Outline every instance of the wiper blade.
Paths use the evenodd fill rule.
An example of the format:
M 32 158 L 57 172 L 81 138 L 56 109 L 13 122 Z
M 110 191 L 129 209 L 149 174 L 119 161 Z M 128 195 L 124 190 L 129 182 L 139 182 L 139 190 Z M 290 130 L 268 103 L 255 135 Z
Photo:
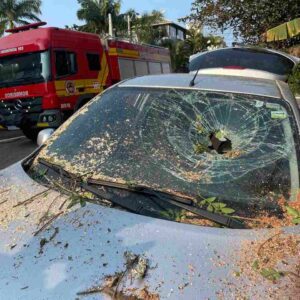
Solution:
M 116 197 L 111 197 L 108 192 L 104 192 L 93 186 L 102 186 L 106 187 L 126 190 L 135 193 L 150 197 L 154 197 L 177 207 L 184 209 L 204 218 L 211 221 L 223 226 L 236 229 L 245 229 L 246 227 L 243 223 L 229 216 L 215 213 L 199 208 L 193 205 L 194 201 L 191 199 L 159 191 L 143 186 L 133 185 L 129 185 L 104 181 L 100 180 L 89 179 L 86 184 L 82 184 L 83 188 L 89 191 L 97 196 L 104 198 L 113 202 L 118 202 L 117 204 L 124 207 L 128 209 L 128 203 L 126 203 L 124 198 L 115 200 Z M 137 208 L 134 207 L 130 210 L 136 211 L 138 208 L 139 214 L 143 209 L 143 204 L 139 204 L 142 206 Z M 146 210 L 149 212 L 149 209 Z M 143 202 L 145 203 L 145 199 Z
M 43 165 L 49 168 L 54 171 L 60 175 L 64 175 L 63 176 L 71 179 L 80 180 L 80 177 L 77 176 L 67 171 L 62 167 L 56 164 L 50 162 L 42 158 L 38 158 L 38 162 Z
M 92 185 L 107 186 L 105 187 L 117 188 L 129 191 L 142 193 L 146 194 L 153 193 L 155 192 L 156 194 L 168 196 L 172 197 L 173 200 L 184 203 L 185 204 L 192 205 L 193 203 L 193 199 L 188 197 L 179 196 L 169 193 L 155 190 L 143 185 L 136 185 L 120 183 L 103 180 L 89 178 L 87 181 L 88 184 Z

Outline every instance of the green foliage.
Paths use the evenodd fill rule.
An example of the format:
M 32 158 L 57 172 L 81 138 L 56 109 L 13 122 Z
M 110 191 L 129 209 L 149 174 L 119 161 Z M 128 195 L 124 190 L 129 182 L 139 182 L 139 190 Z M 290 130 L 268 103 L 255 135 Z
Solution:
M 206 51 L 208 46 L 212 46 L 225 47 L 226 45 L 223 38 L 219 36 L 215 36 L 211 35 L 205 36 L 203 34 L 197 25 L 195 25 L 187 31 L 187 39 L 185 40 L 185 44 L 186 44 L 189 50 L 189 55 L 191 55 L 199 52 Z
M 121 0 L 77 0 L 81 7 L 77 12 L 77 16 L 79 20 L 84 20 L 87 24 L 80 26 L 74 25 L 66 28 L 74 30 L 86 31 L 104 35 L 108 34 L 108 13 L 111 13 L 115 35 L 119 37 L 135 39 L 139 42 L 161 46 L 169 49 L 171 58 L 172 70 L 176 72 L 186 72 L 190 55 L 207 49 L 207 46 L 225 45 L 224 41 L 221 37 L 209 36 L 204 36 L 198 28 L 189 30 L 185 41 L 180 40 L 166 39 L 166 33 L 163 27 L 155 27 L 151 26 L 165 21 L 164 15 L 161 11 L 155 10 L 141 14 L 132 9 L 129 10 L 123 14 L 120 14 Z M 127 19 L 129 15 L 131 28 L 130 36 L 128 36 L 128 28 Z
M 169 210 L 164 210 L 160 212 L 160 215 L 165 218 L 169 220 L 174 220 L 178 222 L 183 221 L 186 217 L 186 212 L 185 210 L 171 209 L 167 209 Z
M 132 180 L 128 180 L 127 182 L 126 180 L 126 184 L 129 188 L 133 188 L 137 185 L 136 182 Z
M 257 272 L 265 278 L 272 281 L 275 281 L 279 279 L 285 275 L 285 273 L 281 271 L 279 271 L 273 268 L 260 268 L 259 261 L 260 260 L 255 260 L 252 265 L 252 269 L 256 272 Z
M 78 26 L 80 31 L 84 31 L 91 32 L 104 35 L 108 33 L 108 16 L 109 12 L 112 16 L 113 23 L 117 23 L 120 10 L 121 0 L 77 0 L 79 5 L 81 6 L 77 13 L 78 20 L 82 20 L 86 22 L 86 24 L 82 26 Z
M 207 198 L 199 202 L 198 205 L 201 207 L 205 206 L 207 210 L 208 211 L 221 214 L 228 215 L 234 213 L 235 211 L 234 209 L 227 207 L 227 204 L 220 202 L 215 201 L 217 200 L 216 197 L 209 197 L 211 198 Z
M 294 94 L 296 94 L 300 95 L 300 63 L 298 63 L 294 68 L 292 72 L 293 73 L 289 75 L 288 79 L 288 83 L 290 88 Z
M 0 0 L 0 37 L 4 32 L 8 28 L 13 28 L 17 25 L 25 25 L 29 23 L 29 21 L 40 21 L 38 15 L 42 13 L 40 9 L 41 5 L 41 0 Z
M 259 261 L 257 260 L 255 260 L 252 265 L 252 269 L 256 271 L 260 270 L 259 269 Z
M 172 67 L 173 71 L 178 72 L 184 72 L 188 70 L 189 57 L 193 54 L 203 51 L 207 50 L 207 46 L 225 46 L 223 38 L 216 36 L 204 36 L 199 29 L 191 29 L 187 31 L 187 37 L 185 41 L 179 40 L 163 39 L 157 38 L 153 43 L 161 46 L 169 48 L 171 56 Z
M 263 268 L 260 273 L 263 277 L 269 280 L 274 281 L 278 280 L 279 279 L 284 276 L 284 273 L 277 270 L 273 268 Z
M 300 1 L 290 0 L 246 0 L 242 1 L 228 0 L 218 0 L 214 1 L 210 0 L 194 0 L 192 4 L 191 14 L 181 19 L 181 21 L 190 22 L 200 26 L 205 25 L 222 30 L 230 28 L 233 29 L 234 35 L 242 37 L 244 41 L 256 43 L 264 32 L 271 28 L 293 19 L 299 17 L 300 5 Z
M 225 131 L 219 130 L 215 132 L 215 136 L 217 139 L 222 140 L 225 138 L 225 133 L 223 132 Z
M 144 13 L 137 18 L 135 18 L 132 22 L 132 26 L 139 42 L 141 42 L 149 44 L 157 44 L 159 43 L 160 35 L 161 34 L 158 29 L 153 28 L 152 25 L 155 24 L 162 22 L 165 20 L 164 14 L 160 11 L 156 10 L 154 10 L 149 13 Z
M 193 146 L 195 154 L 201 154 L 205 152 L 209 152 L 209 151 L 208 147 L 200 143 L 195 143 L 197 144 L 193 144 L 195 145 Z
M 286 206 L 287 214 L 291 216 L 292 218 L 292 222 L 297 225 L 298 224 L 300 224 L 300 211 L 293 208 L 289 206 Z
M 37 170 L 36 170 L 32 176 L 32 178 L 36 180 L 40 180 L 47 174 L 48 170 L 48 169 L 41 170 L 39 169 Z
M 86 206 L 86 202 L 84 198 L 78 195 L 75 195 L 75 194 L 70 197 L 70 202 L 68 206 L 67 207 L 68 209 L 78 204 L 80 204 L 82 208 L 83 207 Z
M 194 126 L 196 130 L 199 134 L 206 134 L 206 131 L 202 123 L 202 117 L 201 115 L 197 115 L 196 118 L 196 122 L 195 120 Z

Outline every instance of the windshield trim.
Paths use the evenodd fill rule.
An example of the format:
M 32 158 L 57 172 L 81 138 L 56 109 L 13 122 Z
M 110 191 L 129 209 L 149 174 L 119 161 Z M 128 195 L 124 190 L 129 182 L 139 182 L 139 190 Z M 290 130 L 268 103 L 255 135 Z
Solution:
M 265 94 L 261 94 L 257 93 L 250 94 L 246 92 L 235 91 L 219 89 L 212 89 L 197 87 L 197 82 L 195 82 L 195 86 L 193 87 L 188 87 L 190 86 L 185 87 L 179 86 L 155 86 L 148 84 L 150 85 L 132 85 L 128 84 L 124 85 L 120 85 L 118 84 L 117 88 L 146 88 L 157 89 L 180 90 L 192 90 L 208 92 L 214 92 L 231 93 L 237 95 L 247 95 L 254 96 L 271 98 L 276 99 L 286 100 L 281 97 L 277 96 L 266 96 Z M 200 83 L 202 82 L 198 82 L 198 86 Z

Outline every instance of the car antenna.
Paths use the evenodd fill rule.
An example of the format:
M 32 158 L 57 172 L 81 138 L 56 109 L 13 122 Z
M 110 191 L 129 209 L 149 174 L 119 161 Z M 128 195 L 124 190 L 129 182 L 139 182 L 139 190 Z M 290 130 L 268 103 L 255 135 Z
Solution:
M 197 70 L 193 78 L 190 82 L 189 86 L 192 87 L 195 85 L 195 80 L 197 76 L 200 69 L 201 68 L 197 69 Z

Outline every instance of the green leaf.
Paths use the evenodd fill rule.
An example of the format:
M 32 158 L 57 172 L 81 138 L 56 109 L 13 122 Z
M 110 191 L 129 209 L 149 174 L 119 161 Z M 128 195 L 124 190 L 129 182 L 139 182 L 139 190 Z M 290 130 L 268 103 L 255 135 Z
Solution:
M 258 260 L 255 260 L 252 265 L 252 269 L 256 271 L 259 269 L 259 264 Z
M 273 280 L 272 281 L 280 279 L 283 275 L 283 273 L 276 270 L 272 268 L 265 268 L 261 270 L 260 274 L 265 278 L 269 280 Z
M 196 124 L 195 126 L 196 130 L 200 133 L 203 133 L 204 129 L 202 125 L 200 124 Z
M 205 199 L 199 202 L 200 207 L 201 206 L 205 205 L 206 204 L 206 200 Z
M 288 214 L 293 217 L 297 217 L 296 218 L 300 216 L 300 212 L 297 210 L 289 206 L 285 206 L 286 209 Z
M 68 206 L 67 207 L 68 209 L 74 206 L 80 202 L 80 198 L 77 196 L 71 196 L 70 199 L 71 200 Z
M 238 271 L 234 271 L 234 276 L 236 277 L 240 277 L 241 275 L 242 274 Z
M 219 131 L 215 133 L 215 137 L 220 140 L 221 139 L 224 137 L 223 134 L 223 132 L 221 131 Z
M 212 205 L 208 205 L 207 210 L 208 211 L 213 212 L 214 210 L 213 206 Z
M 80 203 L 81 207 L 85 207 L 86 205 L 86 201 L 82 199 L 80 199 Z
M 210 197 L 205 199 L 204 199 L 207 203 L 211 203 L 215 201 L 216 199 L 216 197 Z
M 300 217 L 296 218 L 295 217 L 292 221 L 293 223 L 297 225 L 298 224 L 300 224 Z
M 212 206 L 216 209 L 220 209 L 220 203 L 216 202 L 217 203 L 211 203 Z
M 235 210 L 231 208 L 226 207 L 221 209 L 222 213 L 227 214 L 231 214 L 235 212 Z

